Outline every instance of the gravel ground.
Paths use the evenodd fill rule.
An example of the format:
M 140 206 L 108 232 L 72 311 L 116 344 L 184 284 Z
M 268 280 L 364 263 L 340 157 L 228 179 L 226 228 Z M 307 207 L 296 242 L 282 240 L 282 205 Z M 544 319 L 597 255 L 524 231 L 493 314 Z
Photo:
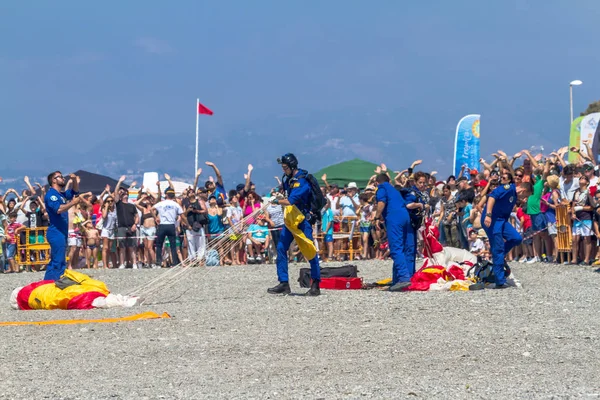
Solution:
M 276 283 L 274 266 L 219 267 L 211 270 L 197 269 L 175 291 L 192 288 L 175 301 L 122 310 L 58 311 L 12 311 L 7 302 L 13 288 L 42 278 L 40 274 L 0 275 L 0 321 L 100 318 L 128 315 L 147 310 L 170 313 L 173 319 L 104 324 L 2 327 L 0 346 L 0 398 L 49 398 L 53 399 L 142 398 L 246 398 L 265 399 L 288 398 L 600 398 L 600 353 L 598 304 L 600 275 L 591 267 L 513 264 L 513 270 L 524 288 L 470 292 L 391 293 L 378 290 L 326 291 L 318 298 L 267 295 L 266 288 Z M 162 270 L 111 270 L 92 273 L 117 294 L 149 280 Z M 368 282 L 390 276 L 390 262 L 357 262 L 361 274 Z M 290 275 L 296 277 L 300 264 L 290 266 Z M 294 282 L 293 291 L 305 292 Z

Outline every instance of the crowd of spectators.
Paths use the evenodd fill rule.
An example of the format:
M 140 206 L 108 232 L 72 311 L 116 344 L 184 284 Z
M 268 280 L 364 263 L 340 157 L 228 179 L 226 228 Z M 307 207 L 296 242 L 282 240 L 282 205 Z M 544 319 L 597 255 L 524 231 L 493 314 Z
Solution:
M 155 268 L 172 266 L 185 259 L 204 258 L 210 244 L 227 234 L 233 246 L 218 249 L 220 265 L 273 262 L 284 217 L 282 206 L 269 203 L 257 193 L 251 179 L 253 167 L 249 164 L 244 183 L 227 192 L 220 171 L 214 163 L 206 162 L 215 174 L 198 188 L 202 169 L 198 170 L 193 185 L 177 195 L 169 175 L 164 175 L 170 186 L 151 191 L 141 186 L 133 202 L 129 190 L 122 186 L 126 176 L 121 177 L 115 188 L 108 187 L 101 193 L 84 193 L 79 206 L 69 209 L 68 268 Z M 436 172 L 415 171 L 421 160 L 416 160 L 407 170 L 395 172 L 393 182 L 401 192 L 415 188 L 425 197 L 428 205 L 423 211 L 423 219 L 430 219 L 439 227 L 441 244 L 468 250 L 484 258 L 489 257 L 489 243 L 481 224 L 481 216 L 489 193 L 499 185 L 513 182 L 523 189 L 511 216 L 511 223 L 524 237 L 523 244 L 506 255 L 509 261 L 529 262 L 600 264 L 600 223 L 598 181 L 598 167 L 589 148 L 578 153 L 578 162 L 570 164 L 564 159 L 569 149 L 563 148 L 546 156 L 524 150 L 510 157 L 501 151 L 493 154 L 493 163 L 481 159 L 479 170 L 463 167 L 458 175 L 440 181 Z M 328 183 L 326 175 L 321 176 L 322 190 L 327 199 L 321 220 L 315 227 L 321 261 L 344 260 L 350 257 L 364 259 L 386 259 L 390 254 L 384 227 L 374 223 L 375 208 L 376 174 L 389 171 L 382 163 L 373 173 L 373 178 L 361 189 L 354 181 L 342 186 Z M 39 184 L 34 185 L 25 177 L 26 190 L 8 189 L 0 198 L 0 269 L 5 273 L 32 269 L 18 264 L 26 264 L 17 244 L 43 243 L 43 235 L 30 233 L 28 238 L 25 229 L 47 226 L 48 220 L 43 199 L 45 188 Z M 568 225 L 572 232 L 570 254 L 558 252 L 556 208 L 566 204 Z M 299 260 L 301 256 L 297 246 L 290 249 L 289 260 Z M 230 229 L 246 219 L 247 229 L 234 232 Z M 269 197 L 282 190 L 279 182 L 265 197 Z M 48 259 L 48 255 L 42 252 L 37 257 Z

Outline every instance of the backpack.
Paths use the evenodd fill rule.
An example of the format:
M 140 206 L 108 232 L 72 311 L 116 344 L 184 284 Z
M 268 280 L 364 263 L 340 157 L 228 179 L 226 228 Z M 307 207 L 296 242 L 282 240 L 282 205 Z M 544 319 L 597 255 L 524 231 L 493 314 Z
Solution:
M 493 264 L 488 261 L 484 260 L 477 263 L 470 268 L 467 273 L 467 276 L 471 275 L 475 278 L 477 282 L 488 283 L 495 283 L 495 276 L 493 272 Z
M 214 249 L 209 249 L 206 255 L 206 260 L 205 265 L 208 266 L 219 266 L 220 262 L 219 255 L 218 251 Z
M 298 176 L 298 179 L 302 178 L 306 179 L 310 186 L 311 190 L 310 216 L 307 216 L 307 220 L 311 225 L 316 223 L 321 220 L 321 211 L 325 206 L 327 204 L 327 200 L 323 194 L 320 187 L 318 182 L 314 176 L 304 171 L 304 173 Z
M 423 215 L 421 211 L 415 210 L 408 210 L 410 219 L 411 225 L 414 230 L 418 230 L 422 226 L 423 220 Z M 417 198 L 417 202 L 422 202 L 422 196 L 419 192 L 415 191 L 411 188 L 405 188 L 397 186 L 395 188 L 398 190 L 405 201 L 408 195 L 413 194 Z
M 478 262 L 469 269 L 465 277 L 473 276 L 478 283 L 495 283 L 495 276 L 493 270 L 493 264 L 487 260 L 483 260 L 478 256 Z M 511 272 L 510 266 L 507 264 L 505 264 L 504 269 L 506 277 L 510 276 Z

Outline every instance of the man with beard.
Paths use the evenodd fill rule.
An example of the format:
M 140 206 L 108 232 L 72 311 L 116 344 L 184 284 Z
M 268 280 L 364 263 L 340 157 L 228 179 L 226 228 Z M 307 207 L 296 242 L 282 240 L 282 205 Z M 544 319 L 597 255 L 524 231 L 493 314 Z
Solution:
M 47 267 L 44 280 L 58 280 L 64 272 L 66 268 L 66 254 L 69 222 L 68 218 L 68 210 L 80 203 L 79 191 L 79 185 L 76 174 L 69 175 L 73 183 L 73 188 L 65 191 L 67 181 L 60 171 L 56 171 L 49 174 L 47 178 L 50 188 L 46 194 L 44 200 L 48 215 L 49 221 L 49 226 L 47 232 L 47 239 L 51 247 L 51 260 Z

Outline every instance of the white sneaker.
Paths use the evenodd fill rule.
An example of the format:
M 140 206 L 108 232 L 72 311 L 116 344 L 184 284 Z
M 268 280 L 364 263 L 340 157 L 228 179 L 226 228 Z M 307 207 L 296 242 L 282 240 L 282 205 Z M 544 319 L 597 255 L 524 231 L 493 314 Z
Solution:
M 538 257 L 535 257 L 531 258 L 531 259 L 527 261 L 527 264 L 539 263 L 540 262 L 540 258 Z
M 136 263 L 132 263 L 132 269 L 138 269 L 138 265 Z
M 118 268 L 119 269 L 124 269 L 127 267 L 123 264 L 120 264 Z
M 525 263 L 527 260 L 527 258 L 523 257 L 517 262 L 521 263 Z

